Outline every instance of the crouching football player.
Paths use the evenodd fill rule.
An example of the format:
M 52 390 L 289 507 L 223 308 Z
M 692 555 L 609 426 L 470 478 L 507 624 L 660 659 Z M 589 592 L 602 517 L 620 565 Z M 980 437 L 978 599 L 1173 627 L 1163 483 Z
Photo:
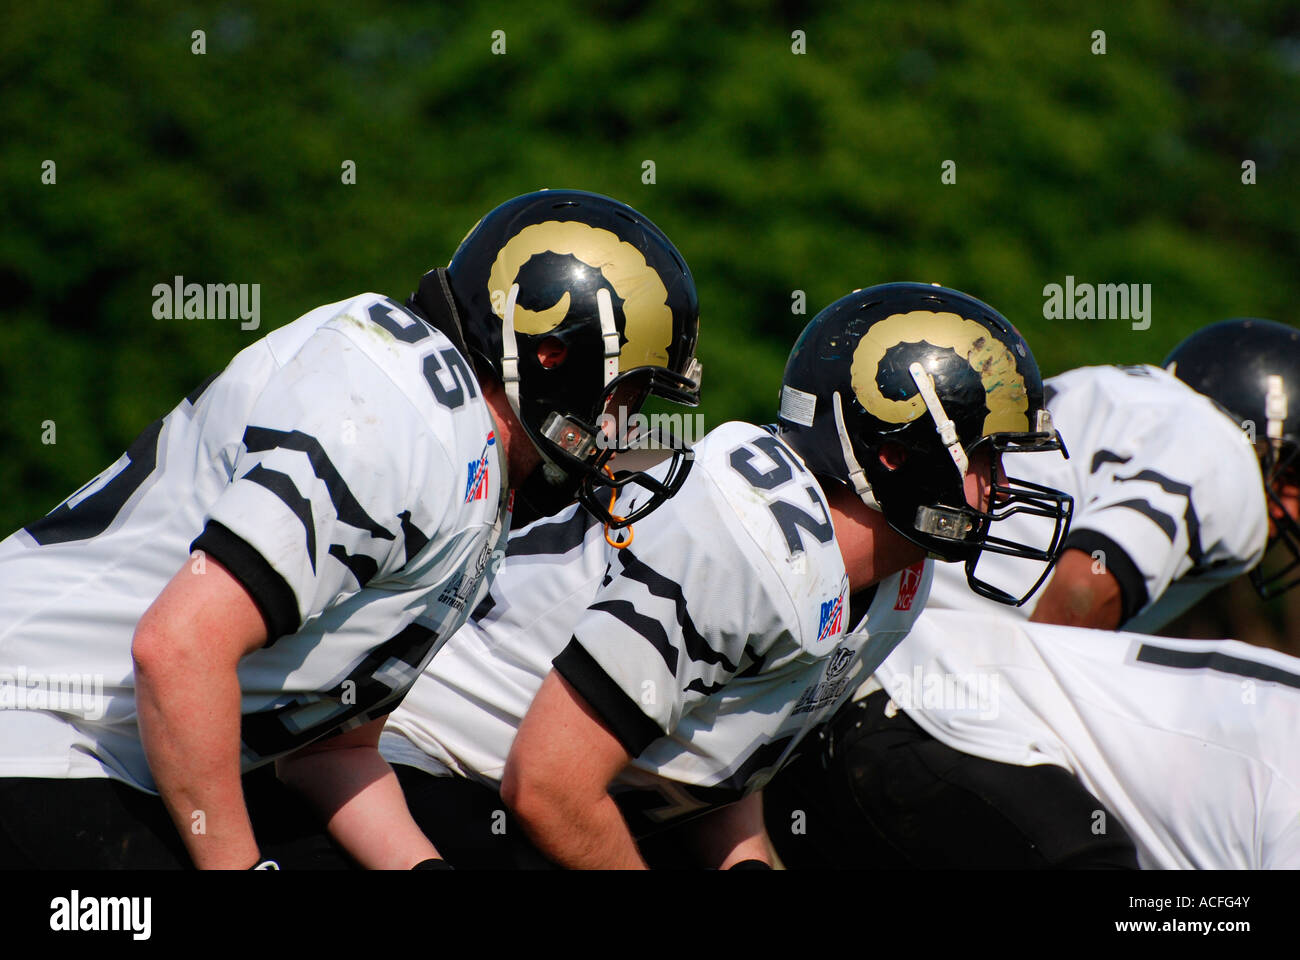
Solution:
M 407 305 L 370 293 L 318 308 L 243 350 L 228 367 L 142 433 L 119 461 L 48 514 L 0 543 L 0 676 L 13 687 L 12 709 L 0 710 L 0 866 L 249 868 L 263 859 L 240 777 L 338 730 L 351 748 L 311 802 L 328 806 L 341 788 L 361 797 L 330 829 L 343 843 L 375 829 L 366 809 L 402 799 L 397 782 L 375 748 L 384 718 L 484 593 L 509 524 L 508 495 L 540 467 L 545 474 L 529 504 L 577 499 L 614 527 L 637 516 L 611 517 L 594 484 L 630 480 L 603 469 L 623 438 L 594 434 L 601 415 L 635 409 L 651 392 L 693 404 L 697 305 L 692 278 L 676 249 L 650 222 L 620 202 L 577 191 L 545 191 L 514 199 L 488 214 L 461 243 L 448 268 L 429 272 Z M 436 855 L 418 829 L 384 825 L 392 865 L 408 866 Z M 96 683 L 90 697 L 49 696 L 39 685 L 68 672 Z M 689 459 L 679 450 L 674 467 L 637 511 L 653 510 L 684 478 Z
M 920 284 L 891 284 L 852 293 L 820 313 L 799 338 L 786 369 L 778 429 L 729 422 L 711 431 L 696 448 L 695 467 L 678 494 L 630 539 L 614 542 L 576 509 L 518 532 L 490 597 L 426 670 L 387 726 L 380 748 L 397 769 L 413 816 L 452 862 L 463 865 L 557 865 L 576 868 L 643 867 L 637 839 L 697 817 L 700 863 L 717 867 L 769 862 L 756 793 L 812 728 L 830 715 L 906 633 L 924 603 L 932 572 L 927 553 L 955 561 L 973 558 L 995 537 L 987 510 L 993 464 L 1004 448 L 1060 453 L 1058 438 L 1042 408 L 1041 382 L 1030 351 L 1011 325 L 985 304 L 951 290 Z M 1008 482 L 999 485 L 1022 508 L 1055 518 L 1055 533 L 1040 547 L 1000 545 L 1047 562 L 1068 523 L 1069 497 Z M 642 494 L 628 487 L 613 510 L 634 510 Z
M 792 764 L 768 788 L 768 823 L 783 858 L 792 866 L 971 867 L 1246 867 L 1296 865 L 1294 775 L 1285 747 L 1297 673 L 1295 660 L 1228 642 L 1177 643 L 1025 626 L 1022 611 L 992 607 L 938 570 L 931 605 L 916 629 L 831 723 L 817 749 Z M 1148 633 L 1158 630 L 1204 595 L 1247 571 L 1263 597 L 1294 585 L 1297 562 L 1297 456 L 1300 452 L 1300 331 L 1268 321 L 1242 318 L 1211 325 L 1187 338 L 1158 366 L 1078 369 L 1048 381 L 1049 403 L 1071 449 L 1073 470 L 1061 471 L 1039 458 L 1023 458 L 1022 472 L 1071 491 L 1079 507 L 1060 562 L 1031 620 Z M 999 557 L 990 578 L 1007 587 L 1035 574 Z M 1256 565 L 1272 544 L 1292 562 L 1268 577 Z M 794 835 L 788 825 L 792 810 L 802 810 L 807 829 Z

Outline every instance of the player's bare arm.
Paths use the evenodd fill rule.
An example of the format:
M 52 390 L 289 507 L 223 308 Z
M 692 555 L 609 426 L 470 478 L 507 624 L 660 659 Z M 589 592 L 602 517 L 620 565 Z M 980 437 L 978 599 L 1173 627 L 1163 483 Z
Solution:
M 608 785 L 632 758 L 587 702 L 554 670 L 546 678 L 522 722 L 508 757 L 500 794 L 524 826 L 535 845 L 554 861 L 571 869 L 645 869 L 645 863 L 626 824 L 608 790 Z
M 188 562 L 169 583 L 138 623 L 132 643 L 141 737 L 156 785 L 195 865 L 201 869 L 247 869 L 259 861 L 259 853 L 242 793 L 240 758 L 241 691 L 237 674 L 238 660 L 264 645 L 268 634 L 261 613 L 241 583 L 210 557 L 200 574 Z
M 1030 619 L 1037 622 L 1102 629 L 1117 629 L 1122 622 L 1123 598 L 1119 582 L 1115 575 L 1103 567 L 1087 552 L 1076 549 L 1067 549 L 1061 554 L 1054 574 L 1038 602 Z
M 413 820 L 393 770 L 378 752 L 378 741 L 386 718 L 379 718 L 357 729 L 315 743 L 277 761 L 276 770 L 280 779 L 305 797 L 321 815 L 331 836 L 362 866 L 368 869 L 409 869 L 422 861 L 441 857 Z

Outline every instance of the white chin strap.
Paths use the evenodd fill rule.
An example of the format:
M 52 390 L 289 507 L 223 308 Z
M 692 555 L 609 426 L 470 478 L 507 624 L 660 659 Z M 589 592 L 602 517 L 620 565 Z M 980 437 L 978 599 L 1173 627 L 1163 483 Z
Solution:
M 912 362 L 909 367 L 909 372 L 935 424 L 941 439 L 957 467 L 960 477 L 965 478 L 969 468 L 968 458 L 959 440 L 954 423 L 947 416 L 938 397 L 932 378 L 919 362 Z
M 883 512 L 866 477 L 863 469 L 853 453 L 842 412 L 842 403 L 840 394 L 837 390 L 832 396 L 832 407 L 843 458 L 849 473 L 849 480 L 860 499 L 870 508 Z

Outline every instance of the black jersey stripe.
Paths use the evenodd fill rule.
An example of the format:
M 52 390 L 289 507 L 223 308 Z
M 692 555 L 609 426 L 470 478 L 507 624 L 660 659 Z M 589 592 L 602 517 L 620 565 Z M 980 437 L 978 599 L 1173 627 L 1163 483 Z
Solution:
M 191 552 L 199 550 L 214 559 L 230 572 L 246 589 L 261 613 L 268 632 L 267 647 L 279 638 L 296 632 L 301 622 L 295 593 L 289 584 L 252 545 L 215 520 L 209 520 L 201 534 L 190 545 Z
M 1156 508 L 1147 499 L 1136 498 L 1117 502 L 1112 506 L 1132 509 L 1144 515 L 1154 522 L 1165 534 L 1172 544 L 1176 535 L 1176 524 L 1172 517 Z
M 1161 647 L 1142 643 L 1135 658 L 1138 662 L 1183 669 L 1206 669 L 1221 673 L 1280 684 L 1300 690 L 1300 676 L 1271 665 L 1214 651 L 1188 651 Z
M 650 744 L 664 736 L 664 732 L 604 670 L 574 636 L 565 649 L 551 661 L 554 668 L 603 720 L 605 725 L 632 757 L 639 756 Z
M 699 693 L 704 696 L 708 696 L 719 691 L 725 687 L 727 683 L 726 679 L 710 684 L 706 684 L 702 678 L 697 677 L 688 684 L 685 689 L 686 691 Z
M 378 570 L 378 563 L 371 557 L 364 554 L 349 554 L 344 546 L 339 544 L 332 544 L 328 551 L 329 555 L 336 558 L 348 568 L 357 580 L 360 587 L 365 587 L 374 577 Z
M 1122 456 L 1104 448 L 1096 451 L 1093 456 L 1091 464 L 1090 473 L 1096 473 L 1103 465 L 1108 463 L 1125 464 L 1132 460 L 1131 456 Z
M 728 673 L 734 673 L 737 668 L 723 653 L 714 649 L 701 634 L 695 626 L 687 608 L 687 604 L 681 585 L 654 570 L 636 556 L 631 549 L 622 549 L 618 555 L 623 567 L 623 575 L 644 585 L 651 594 L 674 602 L 677 621 L 681 629 L 686 653 L 692 661 L 714 665 L 721 664 Z
M 242 438 L 247 451 L 259 452 L 280 448 L 298 451 L 306 454 L 316 476 L 325 484 L 339 520 L 349 525 L 366 531 L 376 539 L 395 540 L 395 535 L 372 519 L 361 506 L 317 439 L 300 431 L 283 431 L 248 425 Z
M 509 538 L 506 554 L 510 557 L 525 556 L 556 556 L 565 554 L 583 544 L 588 531 L 597 523 L 596 519 L 584 509 L 578 508 L 572 515 L 564 519 L 536 523 L 520 534 Z
M 313 514 L 310 501 L 299 492 L 291 477 L 284 473 L 264 468 L 261 464 L 257 464 L 245 474 L 242 479 L 258 484 L 271 492 L 284 502 L 300 521 L 305 529 L 307 553 L 314 573 L 316 569 L 316 539 Z
M 1133 481 L 1146 481 L 1156 483 L 1166 492 L 1183 497 L 1188 505 L 1183 516 L 1189 539 L 1188 556 L 1196 567 L 1201 567 L 1204 555 L 1200 539 L 1200 530 L 1199 519 L 1191 499 L 1191 486 L 1171 479 L 1156 471 L 1147 469 L 1130 476 L 1116 476 L 1115 480 L 1120 482 Z
M 405 552 L 405 561 L 408 563 L 424 549 L 429 539 L 411 520 L 411 510 L 406 510 L 397 515 L 400 520 Z
M 663 625 L 655 618 L 639 613 L 630 601 L 619 599 L 594 602 L 588 609 L 601 611 L 609 614 L 650 643 L 662 657 L 670 674 L 676 676 L 678 662 L 678 650 L 669 639 Z

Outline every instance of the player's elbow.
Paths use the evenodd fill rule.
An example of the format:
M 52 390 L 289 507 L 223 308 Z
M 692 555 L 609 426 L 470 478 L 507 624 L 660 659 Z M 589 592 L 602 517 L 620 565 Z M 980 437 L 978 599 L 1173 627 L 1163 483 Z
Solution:
M 512 754 L 504 770 L 500 791 L 502 800 L 521 820 L 528 821 L 524 811 L 531 813 L 540 803 L 540 797 L 546 793 L 544 778 L 535 775 L 531 765 L 526 762 L 521 762 Z
M 564 816 L 566 806 L 583 803 L 583 792 L 573 790 L 573 781 L 552 766 L 512 752 L 503 774 L 501 789 L 502 800 L 522 823 L 531 828 L 542 827 L 555 818 Z
M 131 651 L 137 689 L 168 687 L 184 679 L 205 676 L 224 665 L 218 651 L 205 648 L 194 631 L 164 616 L 156 616 L 151 608 L 139 621 L 133 635 Z
M 166 673 L 176 657 L 177 649 L 173 638 L 159 621 L 147 612 L 138 623 L 133 636 L 131 650 L 134 669 L 137 680 L 144 679 L 148 680 Z

